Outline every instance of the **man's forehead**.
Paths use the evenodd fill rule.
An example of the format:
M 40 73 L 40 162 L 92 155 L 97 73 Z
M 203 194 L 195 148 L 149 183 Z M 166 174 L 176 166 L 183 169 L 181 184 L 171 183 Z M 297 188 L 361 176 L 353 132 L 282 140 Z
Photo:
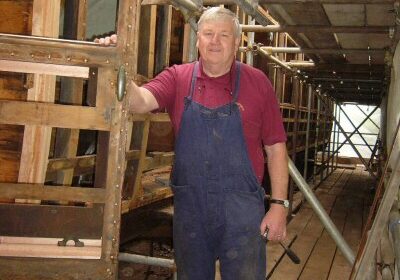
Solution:
M 208 20 L 203 22 L 201 25 L 201 29 L 216 29 L 221 30 L 232 31 L 234 26 L 233 27 L 233 22 L 232 20 L 224 19 L 211 19 L 213 20 Z

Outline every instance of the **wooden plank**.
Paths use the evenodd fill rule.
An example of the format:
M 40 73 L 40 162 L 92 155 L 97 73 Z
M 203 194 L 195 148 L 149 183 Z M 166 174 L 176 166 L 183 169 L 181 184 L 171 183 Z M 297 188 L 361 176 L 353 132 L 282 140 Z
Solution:
M 149 51 L 148 60 L 147 73 L 147 77 L 151 78 L 154 76 L 155 60 L 155 51 L 156 31 L 156 27 L 157 11 L 157 7 L 156 5 L 152 5 L 150 9 L 150 23 L 149 28 L 150 26 L 149 41 Z
M 321 236 L 318 240 L 309 259 L 308 260 L 304 269 L 303 270 L 299 279 L 303 280 L 314 279 L 326 279 L 330 271 L 332 261 L 334 257 L 336 248 L 337 247 L 334 241 L 326 230 L 324 230 Z M 333 209 L 330 214 L 331 219 L 335 224 L 339 231 L 342 232 L 346 216 L 346 201 L 340 199 L 336 199 Z
M 0 244 L 30 244 L 41 245 L 39 244 L 46 245 L 53 245 L 57 244 L 60 239 L 61 238 L 37 238 L 25 237 L 5 236 L 0 236 Z M 79 239 L 79 241 L 83 242 L 85 246 L 101 246 L 101 239 Z M 69 241 L 68 241 L 67 245 L 73 244 L 75 243 L 71 240 Z
M 135 205 L 138 201 L 140 195 L 142 195 L 143 191 L 141 184 L 142 174 L 144 170 L 146 154 L 148 139 L 150 124 L 150 120 L 146 120 L 143 124 L 143 125 L 142 129 L 138 129 L 140 130 L 137 132 L 141 134 L 140 145 L 140 157 L 137 163 L 136 176 L 135 174 L 133 185 L 133 191 L 131 201 L 131 205 L 130 203 L 131 208 L 135 207 Z
M 283 259 L 270 278 L 271 280 L 276 279 L 298 279 L 314 247 L 317 240 L 321 235 L 323 230 L 323 226 L 319 219 L 315 214 L 313 216 L 308 224 L 301 234 L 294 243 L 291 248 L 295 251 L 301 260 L 300 265 L 294 264 L 286 255 Z M 336 197 L 331 195 L 326 194 L 319 194 L 320 201 L 324 208 L 329 213 Z
M 0 71 L 5 71 L 21 73 L 30 73 L 51 75 L 69 77 L 88 78 L 89 72 L 89 67 L 75 66 L 65 65 L 49 64 L 28 62 L 4 60 L 0 60 Z
M 13 244 L 8 244 L 0 243 L 0 257 L 25 257 L 44 258 L 83 259 L 101 259 L 101 247 L 89 246 L 82 247 L 66 246 L 49 245 Z
M 50 143 L 51 139 L 51 127 L 42 127 L 34 125 L 25 125 L 25 127 L 18 180 L 18 182 L 31 183 L 44 183 L 46 174 L 47 161 L 49 156 Z M 33 18 L 32 35 L 38 35 L 52 37 L 58 37 L 59 33 L 60 0 L 50 2 L 42 0 L 35 0 L 33 4 Z M 34 80 L 33 88 L 28 89 L 27 101 L 50 102 L 54 102 L 55 96 L 55 85 L 56 81 L 55 76 L 43 75 L 34 74 L 33 82 Z M 16 201 L 21 202 L 39 202 L 37 201 Z M 22 112 L 17 116 L 26 114 L 26 112 Z
M 82 280 L 105 279 L 106 271 L 105 266 L 108 264 L 103 260 L 88 260 L 82 259 L 78 260 L 70 259 L 56 259 L 34 258 L 18 258 L 4 257 L 0 259 L 0 279 L 16 279 L 44 280 L 57 279 Z M 73 268 L 73 273 L 71 273 L 71 268 Z
M 88 239 L 97 239 L 101 238 L 102 234 L 101 230 L 103 225 L 103 206 L 96 204 L 92 207 L 72 206 L 29 205 L 27 204 L 0 204 L 0 236 L 31 237 L 61 238 L 68 237 L 74 237 Z
M 148 119 L 152 122 L 170 122 L 170 119 L 168 114 L 166 113 L 159 113 L 155 114 L 149 113 L 147 114 L 131 114 L 129 117 L 129 121 L 144 121 Z
M 89 67 L 107 67 L 114 64 L 117 65 L 116 56 L 116 47 L 111 46 L 107 47 L 101 46 L 98 43 L 69 40 L 46 38 L 47 37 L 14 35 L 0 33 L 0 59 L 16 61 L 20 61 L 44 63 L 64 65 L 71 65 Z M 20 48 L 21 45 L 26 47 Z
M 84 156 L 80 156 L 72 158 L 65 158 L 49 159 L 47 170 L 48 173 L 68 169 L 83 168 L 87 168 L 94 167 L 96 160 L 96 156 L 94 155 L 88 155 Z
M 99 130 L 110 130 L 110 116 L 108 111 L 91 107 L 87 107 L 68 105 L 63 105 L 47 103 L 10 101 L 4 101 L 0 100 L 0 123 L 6 124 L 29 125 L 82 129 Z M 27 141 L 31 141 L 32 138 L 27 138 Z
M 86 24 L 87 1 L 74 0 L 65 2 L 64 27 L 64 38 L 71 39 L 85 38 Z M 66 129 L 58 128 L 56 132 L 54 154 L 55 157 L 68 158 L 75 157 L 77 153 L 79 138 L 79 130 L 75 129 Z M 70 78 L 61 77 L 61 88 L 59 102 L 63 104 L 67 104 L 82 105 L 82 100 L 84 84 L 82 79 Z M 71 185 L 74 174 L 74 168 L 60 171 L 56 173 L 57 178 L 56 178 L 55 183 L 59 185 Z M 89 67 L 87 71 L 89 76 Z
M 40 184 L 24 184 L 0 183 L 0 198 L 13 199 L 21 198 L 22 199 L 29 199 L 52 200 L 64 200 L 78 202 L 82 202 L 105 203 L 105 190 L 100 188 L 91 188 L 73 187 L 73 188 L 62 186 L 51 186 Z
M 167 5 L 158 7 L 160 15 L 160 20 L 157 21 L 157 30 L 162 30 L 159 32 L 157 32 L 156 49 L 155 73 L 157 74 L 169 66 L 170 54 L 171 37 L 172 21 L 172 5 Z
M 16 34 L 30 34 L 31 30 L 32 14 L 32 1 L 0 1 L 0 14 L 1 12 L 0 21 L 0 32 L 4 32 Z

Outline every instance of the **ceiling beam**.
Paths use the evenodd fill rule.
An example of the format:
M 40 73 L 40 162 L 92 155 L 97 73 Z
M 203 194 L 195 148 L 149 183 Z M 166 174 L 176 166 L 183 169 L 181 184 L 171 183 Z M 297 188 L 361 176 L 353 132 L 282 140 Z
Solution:
M 315 26 L 305 25 L 269 25 L 265 26 L 259 25 L 241 25 L 243 32 L 280 32 L 296 33 L 319 32 L 346 33 L 388 33 L 391 26 L 338 26 L 321 26 L 313 25 Z

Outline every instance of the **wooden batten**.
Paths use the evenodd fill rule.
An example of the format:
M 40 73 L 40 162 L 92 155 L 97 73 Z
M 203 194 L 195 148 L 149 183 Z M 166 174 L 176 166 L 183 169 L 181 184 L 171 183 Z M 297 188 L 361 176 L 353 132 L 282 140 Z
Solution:
M 89 68 L 87 67 L 75 66 L 63 65 L 49 64 L 39 63 L 25 62 L 4 60 L 0 60 L 0 71 L 7 71 L 19 73 L 32 73 L 36 74 L 57 75 L 62 75 L 66 77 L 88 78 L 89 72 Z

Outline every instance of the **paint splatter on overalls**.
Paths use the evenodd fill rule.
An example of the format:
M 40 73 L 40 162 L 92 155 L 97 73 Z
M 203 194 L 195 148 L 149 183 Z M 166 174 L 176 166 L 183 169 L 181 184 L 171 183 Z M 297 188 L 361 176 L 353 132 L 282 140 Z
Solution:
M 175 256 L 178 272 L 178 280 L 215 280 L 215 260 L 219 258 L 222 279 L 231 280 L 264 280 L 266 267 L 265 244 L 260 235 L 259 227 L 264 214 L 264 207 L 263 203 L 264 191 L 260 186 L 256 178 L 248 155 L 242 127 L 240 112 L 236 103 L 238 96 L 240 77 L 240 63 L 236 62 L 235 88 L 232 102 L 214 109 L 207 108 L 193 101 L 194 88 L 199 67 L 197 62 L 194 68 L 189 96 L 185 98 L 185 107 L 175 148 L 176 155 L 171 183 L 174 194 L 174 240 Z

